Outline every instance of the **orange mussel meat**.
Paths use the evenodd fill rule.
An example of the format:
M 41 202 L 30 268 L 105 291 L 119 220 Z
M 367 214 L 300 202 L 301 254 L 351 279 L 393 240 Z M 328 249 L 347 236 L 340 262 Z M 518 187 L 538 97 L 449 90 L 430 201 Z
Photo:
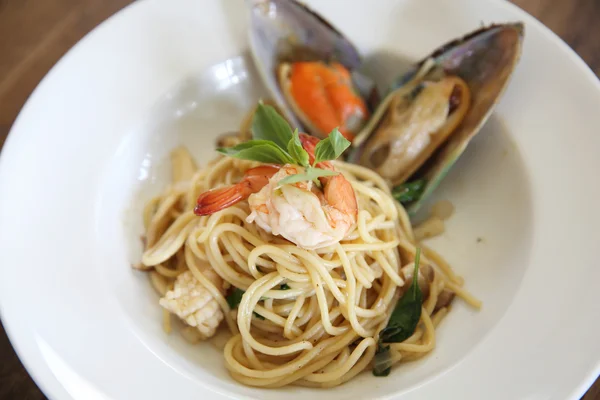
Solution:
M 280 70 L 280 81 L 287 99 L 294 111 L 314 134 L 322 137 L 328 135 L 334 128 L 338 127 L 340 131 L 348 140 L 352 140 L 369 116 L 365 103 L 358 93 L 353 89 L 350 73 L 345 67 L 338 63 L 327 64 L 323 62 L 296 62 L 291 64 L 284 64 Z

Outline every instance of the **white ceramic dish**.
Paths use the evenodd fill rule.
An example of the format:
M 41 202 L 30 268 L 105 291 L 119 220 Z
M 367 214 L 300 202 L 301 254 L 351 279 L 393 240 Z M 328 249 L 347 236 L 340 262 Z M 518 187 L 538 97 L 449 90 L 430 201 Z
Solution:
M 501 1 L 464 0 L 348 1 L 309 2 L 354 41 L 374 63 L 388 77 L 396 60 L 416 60 L 438 45 L 486 23 L 522 20 L 527 24 L 524 51 L 511 84 L 491 119 L 435 195 L 452 200 L 457 208 L 446 235 L 432 243 L 466 278 L 468 288 L 485 302 L 478 314 L 459 304 L 440 328 L 436 350 L 423 361 L 396 368 L 390 378 L 375 378 L 367 374 L 328 392 L 296 388 L 264 391 L 241 386 L 228 377 L 219 352 L 208 345 L 192 347 L 176 336 L 162 333 L 157 299 L 144 276 L 128 268 L 138 258 L 141 202 L 164 187 L 168 173 L 160 162 L 174 145 L 186 143 L 201 162 L 210 157 L 215 134 L 236 128 L 245 110 L 265 92 L 247 55 L 246 14 L 242 1 L 148 0 L 131 5 L 90 33 L 57 64 L 31 96 L 9 135 L 0 162 L 0 304 L 4 325 L 21 359 L 44 392 L 53 399 L 280 398 L 344 398 L 577 399 L 595 379 L 600 369 L 600 308 L 596 291 L 600 277 L 597 255 L 600 192 L 594 172 L 599 170 L 600 85 L 594 75 L 569 48 L 541 24 L 512 5 Z

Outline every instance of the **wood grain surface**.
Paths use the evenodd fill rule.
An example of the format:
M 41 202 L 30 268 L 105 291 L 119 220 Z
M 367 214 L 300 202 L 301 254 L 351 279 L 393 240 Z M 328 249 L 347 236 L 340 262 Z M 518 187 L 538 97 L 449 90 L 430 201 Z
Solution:
M 22 105 L 41 79 L 69 48 L 98 24 L 131 2 L 131 0 L 0 0 L 0 149 Z M 516 4 L 540 20 L 561 37 L 584 59 L 596 74 L 600 76 L 600 0 L 513 0 Z M 0 400 L 18 399 L 23 400 L 45 399 L 17 358 L 2 328 L 0 328 Z M 600 379 L 590 389 L 582 400 L 600 400 Z

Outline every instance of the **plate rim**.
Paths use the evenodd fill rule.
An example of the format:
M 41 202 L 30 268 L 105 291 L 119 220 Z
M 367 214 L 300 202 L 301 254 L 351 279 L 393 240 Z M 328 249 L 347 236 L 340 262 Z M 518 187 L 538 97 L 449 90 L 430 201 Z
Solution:
M 27 114 L 30 104 L 36 101 L 39 90 L 47 81 L 51 80 L 55 72 L 80 48 L 86 45 L 92 37 L 97 35 L 111 25 L 117 20 L 149 4 L 149 0 L 130 3 L 103 21 L 74 44 L 52 67 L 44 76 L 36 86 L 19 112 L 10 129 L 0 154 L 0 173 L 6 168 L 5 164 L 6 155 L 15 145 L 19 123 Z M 488 3 L 496 3 L 510 10 L 513 14 L 517 15 L 529 25 L 533 25 L 551 42 L 558 45 L 563 55 L 568 55 L 569 60 L 579 72 L 585 76 L 596 92 L 600 93 L 600 80 L 587 63 L 561 38 L 536 18 L 515 4 L 505 0 L 487 0 Z M 5 318 L 7 305 L 0 301 L 0 317 L 7 335 L 12 346 L 28 373 L 43 392 L 51 398 L 64 399 L 73 398 L 69 395 L 63 396 L 66 392 L 59 395 L 47 377 L 42 378 L 41 368 L 45 367 L 35 363 L 32 357 L 25 355 L 26 351 L 21 348 L 21 344 L 10 320 Z M 573 395 L 581 397 L 589 388 L 597 378 L 600 371 L 600 356 L 594 370 L 589 371 L 588 375 L 582 378 L 580 384 L 571 391 Z M 55 380 L 58 385 L 63 385 L 55 378 L 50 378 Z M 5 184 L 0 180 L 0 188 Z M 4 269 L 0 267 L 0 276 Z M 0 292 L 0 300 L 3 298 Z

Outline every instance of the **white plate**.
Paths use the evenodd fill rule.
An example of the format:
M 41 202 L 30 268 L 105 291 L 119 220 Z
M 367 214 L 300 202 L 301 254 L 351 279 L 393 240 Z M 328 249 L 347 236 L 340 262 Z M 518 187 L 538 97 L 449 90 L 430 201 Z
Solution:
M 126 8 L 89 34 L 63 58 L 36 89 L 17 120 L 3 150 L 0 167 L 0 301 L 3 323 L 20 357 L 43 391 L 53 399 L 180 399 L 248 397 L 267 399 L 325 397 L 330 399 L 388 397 L 399 399 L 448 398 L 473 399 L 578 399 L 600 371 L 600 308 L 597 293 L 600 271 L 597 259 L 600 193 L 595 174 L 600 168 L 600 86 L 594 75 L 569 48 L 541 24 L 512 5 L 501 1 L 464 0 L 346 1 L 310 2 L 355 42 L 368 58 L 383 57 L 388 63 L 378 65 L 386 71 L 394 60 L 416 60 L 438 45 L 486 23 L 521 20 L 527 23 L 523 57 L 494 115 L 436 194 L 451 200 L 457 208 L 446 235 L 433 243 L 466 278 L 467 287 L 485 302 L 480 313 L 459 304 L 439 329 L 437 349 L 424 360 L 396 368 L 390 378 L 374 378 L 367 373 L 340 388 L 324 391 L 296 388 L 263 391 L 240 386 L 227 376 L 220 353 L 208 345 L 191 347 L 176 336 L 162 333 L 157 299 L 145 276 L 128 268 L 139 256 L 140 202 L 162 189 L 168 173 L 160 162 L 174 145 L 186 143 L 201 162 L 210 156 L 215 134 L 237 127 L 242 115 L 264 91 L 247 56 L 246 11 L 242 1 L 146 0 Z

